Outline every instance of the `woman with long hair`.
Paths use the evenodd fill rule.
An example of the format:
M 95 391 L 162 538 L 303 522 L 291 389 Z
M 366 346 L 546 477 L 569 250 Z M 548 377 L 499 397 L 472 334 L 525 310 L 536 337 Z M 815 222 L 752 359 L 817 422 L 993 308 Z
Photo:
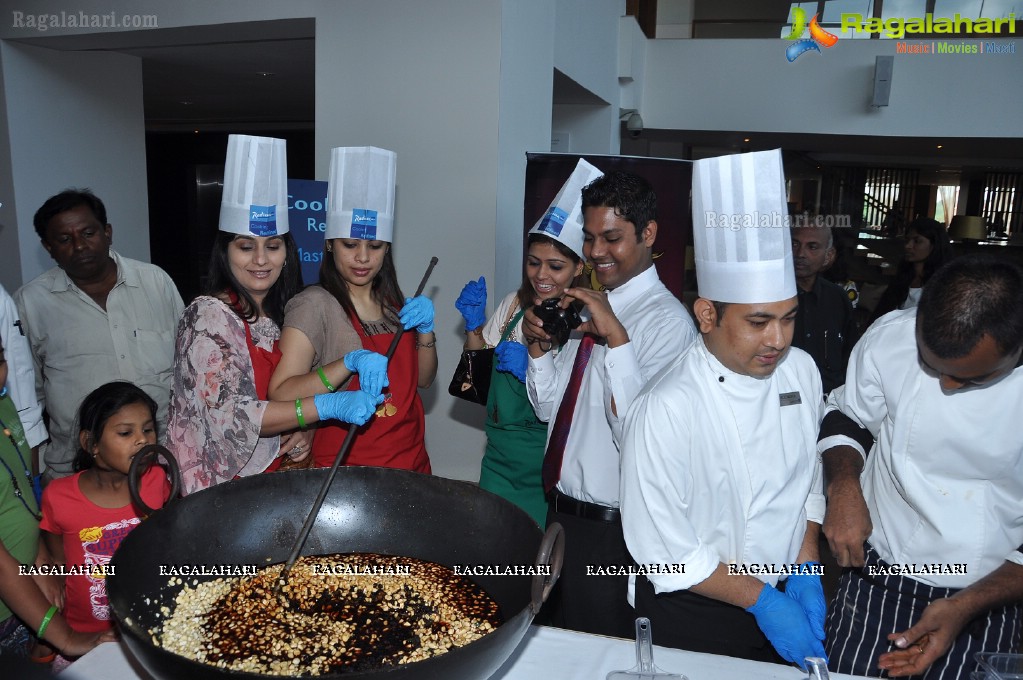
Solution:
M 398 283 L 392 251 L 395 158 L 393 152 L 369 147 L 333 148 L 328 193 L 328 211 L 319 285 L 308 287 L 287 305 L 280 345 L 283 356 L 271 380 L 270 395 L 277 399 L 290 399 L 299 394 L 339 394 L 360 388 L 383 398 L 376 412 L 376 418 L 355 437 L 343 464 L 398 468 L 425 473 L 432 472 L 425 444 L 425 413 L 418 390 L 431 386 L 437 369 L 432 303 L 425 297 L 405 298 Z M 327 424 L 317 427 L 312 444 L 314 465 L 323 467 L 332 465 L 348 432 L 348 425 Z M 385 354 L 396 334 L 402 335 L 383 379 L 368 383 L 361 362 L 380 366 L 379 354 Z M 342 179 L 347 175 L 369 178 L 362 191 L 356 191 Z M 352 379 L 353 370 L 361 375 Z
M 909 224 L 905 237 L 904 256 L 894 280 L 889 285 L 879 300 L 872 317 L 871 322 L 896 309 L 908 309 L 916 306 L 924 285 L 934 272 L 952 257 L 948 236 L 944 226 L 938 221 L 927 218 L 918 218 Z
M 584 267 L 583 236 L 580 210 L 582 186 L 601 175 L 599 170 L 581 161 L 544 216 L 529 232 L 523 279 L 519 289 L 506 295 L 488 320 L 485 315 L 486 289 L 484 278 L 467 283 L 456 301 L 456 307 L 465 319 L 465 349 L 496 348 L 486 408 L 486 449 L 481 463 L 480 486 L 523 508 L 542 528 L 546 524 L 547 502 L 541 476 L 548 425 L 538 420 L 529 401 L 525 387 L 527 360 L 526 340 L 522 332 L 522 316 L 537 300 L 560 299 L 565 289 L 574 285 Z
M 299 259 L 295 244 L 288 231 L 283 140 L 234 135 L 230 137 L 219 233 L 211 255 L 206 292 L 186 307 L 178 326 L 168 430 L 168 447 L 179 460 L 185 494 L 233 479 L 276 469 L 284 455 L 298 462 L 310 454 L 306 426 L 328 418 L 362 424 L 372 416 L 379 399 L 363 392 L 297 397 L 282 402 L 268 399 L 269 380 L 281 355 L 277 345 L 286 304 L 300 289 Z

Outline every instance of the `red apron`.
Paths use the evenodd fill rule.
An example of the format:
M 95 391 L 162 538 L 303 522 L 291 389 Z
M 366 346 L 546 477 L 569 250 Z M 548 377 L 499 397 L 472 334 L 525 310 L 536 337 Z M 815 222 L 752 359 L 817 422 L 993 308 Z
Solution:
M 418 391 L 418 351 L 415 346 L 416 333 L 403 333 L 394 355 L 388 365 L 389 386 L 385 388 L 388 395 L 371 420 L 357 432 L 344 464 L 348 465 L 398 468 L 430 474 L 431 468 L 425 445 L 425 413 Z M 327 467 L 332 465 L 348 432 L 349 425 L 332 422 L 318 426 L 314 436 L 312 451 L 315 467 Z M 358 318 L 352 318 L 352 323 L 359 335 L 364 348 L 386 355 L 394 334 L 366 335 Z M 349 383 L 348 390 L 359 390 L 358 376 L 354 375 Z
M 278 341 L 274 341 L 271 350 L 266 350 L 259 347 L 253 342 L 248 323 L 244 322 L 246 337 L 246 344 L 250 357 L 253 369 L 254 383 L 258 399 L 264 401 L 268 400 L 268 392 L 270 380 L 274 371 L 282 357 Z M 277 456 L 264 472 L 271 472 L 276 470 L 280 467 L 283 457 Z

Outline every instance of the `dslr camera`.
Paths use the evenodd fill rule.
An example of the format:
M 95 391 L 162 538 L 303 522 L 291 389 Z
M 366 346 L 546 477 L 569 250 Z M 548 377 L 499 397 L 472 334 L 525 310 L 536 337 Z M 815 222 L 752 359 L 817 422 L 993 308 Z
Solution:
M 543 323 L 543 327 L 547 334 L 554 338 L 558 345 L 564 345 L 567 341 L 572 330 L 580 326 L 582 320 L 574 305 L 564 309 L 560 305 L 560 299 L 556 298 L 544 299 L 540 304 L 534 306 L 533 312 Z

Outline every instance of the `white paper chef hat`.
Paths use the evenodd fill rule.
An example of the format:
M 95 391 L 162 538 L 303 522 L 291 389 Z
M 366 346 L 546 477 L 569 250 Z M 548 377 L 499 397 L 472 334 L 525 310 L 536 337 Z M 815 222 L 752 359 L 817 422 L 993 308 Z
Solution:
M 750 304 L 782 301 L 797 296 L 781 153 L 777 150 L 732 155 L 695 161 L 692 193 L 695 260 L 699 296 L 715 301 Z
M 286 140 L 233 134 L 229 135 L 219 225 L 221 231 L 237 234 L 261 236 L 274 236 L 289 232 L 286 151 Z
M 584 240 L 581 190 L 588 184 L 604 174 L 584 159 L 580 159 L 572 173 L 563 185 L 543 216 L 530 230 L 528 234 L 542 234 L 554 239 L 566 246 L 584 260 L 583 247 Z
M 328 185 L 325 239 L 348 238 L 391 242 L 393 238 L 393 223 L 395 196 L 396 162 L 396 152 L 374 147 L 338 147 L 332 149 Z

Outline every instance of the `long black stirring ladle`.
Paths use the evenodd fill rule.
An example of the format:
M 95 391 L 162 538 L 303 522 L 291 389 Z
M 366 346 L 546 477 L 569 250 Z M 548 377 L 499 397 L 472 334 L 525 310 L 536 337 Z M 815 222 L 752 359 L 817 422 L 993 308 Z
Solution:
M 288 576 L 306 541 L 340 465 L 346 456 L 358 431 L 358 427 L 353 425 L 349 429 L 348 433 L 342 444 L 326 478 L 323 483 L 283 569 L 275 587 L 275 592 L 279 595 L 283 585 L 287 583 Z M 438 262 L 438 257 L 432 257 L 429 265 L 418 287 L 414 296 L 421 295 L 434 267 Z M 397 348 L 404 331 L 395 333 L 387 352 L 386 357 L 389 362 Z

